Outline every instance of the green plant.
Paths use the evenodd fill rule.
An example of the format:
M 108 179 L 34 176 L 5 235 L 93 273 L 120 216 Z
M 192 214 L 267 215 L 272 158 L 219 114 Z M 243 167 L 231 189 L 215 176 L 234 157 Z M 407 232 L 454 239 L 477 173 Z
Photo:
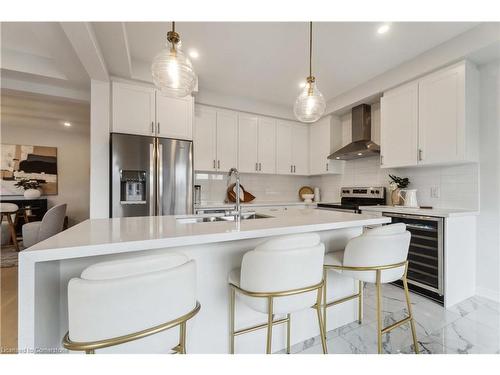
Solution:
M 38 180 L 21 179 L 15 183 L 15 186 L 19 188 L 23 188 L 25 190 L 32 189 L 36 189 L 40 188 L 41 184 Z
M 405 177 L 406 178 L 404 178 L 389 174 L 389 176 L 392 181 L 391 180 L 391 185 L 394 184 L 398 185 L 397 186 L 397 188 L 403 189 L 407 187 L 410 183 L 409 179 Z

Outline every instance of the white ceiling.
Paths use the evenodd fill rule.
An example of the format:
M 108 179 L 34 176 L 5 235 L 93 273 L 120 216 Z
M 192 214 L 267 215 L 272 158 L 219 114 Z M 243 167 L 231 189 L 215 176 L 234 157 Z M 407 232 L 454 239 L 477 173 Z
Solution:
M 232 23 L 208 22 L 176 23 L 176 30 L 180 33 L 184 50 L 189 51 L 192 47 L 199 52 L 200 58 L 192 61 L 199 76 L 199 88 L 223 94 L 250 98 L 283 105 L 292 105 L 299 90 L 298 84 L 308 75 L 308 23 L 283 22 L 279 23 L 246 22 Z M 474 27 L 478 23 L 393 23 L 389 32 L 380 36 L 376 31 L 381 23 L 329 22 L 314 24 L 313 72 L 320 88 L 327 100 L 332 98 Z M 129 22 L 125 24 L 132 64 L 150 64 L 154 56 L 164 46 L 166 34 L 170 27 L 169 23 Z M 101 38 L 103 50 L 112 48 Z M 109 68 L 112 72 L 114 67 L 109 64 Z
M 2 76 L 16 80 L 29 79 L 45 85 L 53 83 L 65 88 L 89 89 L 89 76 L 97 67 L 102 72 L 121 77 L 151 81 L 150 66 L 153 57 L 163 46 L 171 23 L 121 22 L 109 23 L 62 23 L 53 22 L 25 23 L 2 23 Z M 254 22 L 223 23 L 219 22 L 176 23 L 185 50 L 196 49 L 200 56 L 192 62 L 199 77 L 199 90 L 224 95 L 258 100 L 291 108 L 299 90 L 298 84 L 308 75 L 308 23 L 275 22 L 271 23 Z M 376 33 L 379 23 L 329 22 L 314 24 L 314 51 L 313 72 L 326 99 L 331 99 L 396 66 L 474 27 L 478 23 L 392 23 L 390 31 L 382 36 Z

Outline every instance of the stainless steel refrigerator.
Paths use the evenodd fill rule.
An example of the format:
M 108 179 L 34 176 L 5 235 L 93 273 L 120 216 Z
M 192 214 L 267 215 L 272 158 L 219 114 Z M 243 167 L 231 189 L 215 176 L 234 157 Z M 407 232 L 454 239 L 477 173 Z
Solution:
M 191 214 L 193 209 L 193 149 L 192 142 L 188 141 L 164 138 L 112 133 L 111 138 L 111 202 L 110 213 L 111 217 L 123 217 L 182 214 Z

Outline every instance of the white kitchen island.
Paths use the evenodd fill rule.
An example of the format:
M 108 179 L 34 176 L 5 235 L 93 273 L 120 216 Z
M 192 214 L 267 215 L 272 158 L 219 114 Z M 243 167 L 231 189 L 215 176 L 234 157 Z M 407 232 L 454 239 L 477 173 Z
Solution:
M 198 299 L 201 304 L 201 311 L 188 325 L 187 349 L 189 353 L 228 353 L 229 343 L 229 291 L 227 280 L 230 270 L 240 266 L 243 254 L 270 237 L 297 233 L 318 232 L 329 251 L 343 248 L 349 239 L 360 234 L 365 226 L 390 222 L 390 218 L 313 209 L 307 208 L 272 213 L 273 217 L 230 222 L 182 223 L 174 216 L 144 217 L 113 219 L 98 219 L 88 220 L 19 253 L 19 352 L 63 352 L 61 340 L 67 330 L 67 284 L 71 278 L 78 277 L 83 269 L 90 265 L 101 261 L 154 253 L 181 252 L 197 262 Z M 315 314 L 312 309 L 292 315 L 292 345 L 319 335 L 319 330 Z M 351 301 L 328 309 L 328 331 L 357 319 L 356 301 Z M 265 353 L 265 329 L 236 338 L 236 353 Z M 333 294 L 338 298 L 352 293 L 358 288 L 353 280 L 339 276 L 329 278 L 329 299 Z M 265 321 L 265 316 L 247 309 L 237 301 L 236 328 Z M 158 338 L 148 338 L 133 348 L 133 352 L 167 352 L 166 348 Z M 273 352 L 285 348 L 285 326 L 275 326 L 273 337 Z M 178 335 L 174 329 L 160 335 Z

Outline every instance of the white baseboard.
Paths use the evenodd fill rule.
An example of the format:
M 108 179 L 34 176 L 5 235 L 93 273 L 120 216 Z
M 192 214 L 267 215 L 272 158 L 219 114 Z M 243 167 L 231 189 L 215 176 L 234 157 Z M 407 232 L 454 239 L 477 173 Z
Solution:
M 476 287 L 476 295 L 493 300 L 493 301 L 500 302 L 500 291 L 498 291 L 486 288 L 480 287 Z

